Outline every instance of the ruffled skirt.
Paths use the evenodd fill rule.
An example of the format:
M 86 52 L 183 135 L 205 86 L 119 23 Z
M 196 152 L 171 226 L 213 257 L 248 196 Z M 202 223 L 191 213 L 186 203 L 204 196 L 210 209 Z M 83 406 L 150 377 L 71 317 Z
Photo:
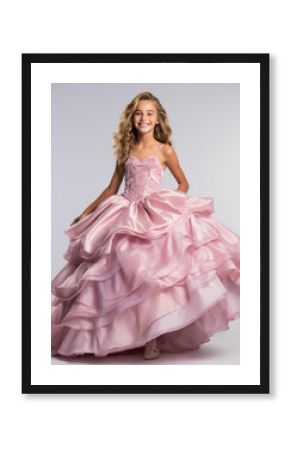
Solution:
M 94 212 L 64 231 L 69 236 L 69 245 L 63 256 L 68 262 L 52 280 L 52 355 L 74 356 L 88 354 L 99 356 L 141 349 L 150 340 L 158 336 L 161 352 L 178 352 L 197 349 L 215 333 L 229 328 L 229 321 L 239 318 L 240 294 L 240 237 L 213 218 L 213 199 L 209 197 L 199 198 L 191 197 L 182 192 L 169 189 L 161 189 L 137 201 L 130 201 L 123 194 L 111 196 L 102 202 Z

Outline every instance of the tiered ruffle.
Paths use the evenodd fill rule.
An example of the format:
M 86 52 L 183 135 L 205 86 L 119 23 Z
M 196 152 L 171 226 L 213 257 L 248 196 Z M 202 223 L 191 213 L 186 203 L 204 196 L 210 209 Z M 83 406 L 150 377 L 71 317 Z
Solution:
M 172 352 L 195 349 L 208 340 L 215 332 L 228 329 L 228 321 L 239 318 L 240 282 L 240 237 L 213 218 L 213 199 L 209 197 L 201 198 L 189 197 L 185 193 L 169 189 L 162 189 L 146 196 L 142 201 L 130 201 L 123 195 L 114 195 L 104 200 L 92 214 L 65 230 L 69 238 L 69 245 L 63 256 L 68 262 L 52 281 L 52 354 L 71 356 L 83 354 L 93 354 L 99 356 L 141 347 L 158 335 L 162 352 Z

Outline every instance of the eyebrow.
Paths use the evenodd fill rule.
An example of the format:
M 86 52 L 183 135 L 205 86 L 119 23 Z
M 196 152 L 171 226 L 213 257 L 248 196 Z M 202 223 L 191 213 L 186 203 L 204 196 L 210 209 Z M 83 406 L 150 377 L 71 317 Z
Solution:
M 140 111 L 141 111 L 143 110 L 137 109 L 136 108 L 135 112 Z M 147 111 L 151 112 L 155 112 L 152 110 L 147 110 Z

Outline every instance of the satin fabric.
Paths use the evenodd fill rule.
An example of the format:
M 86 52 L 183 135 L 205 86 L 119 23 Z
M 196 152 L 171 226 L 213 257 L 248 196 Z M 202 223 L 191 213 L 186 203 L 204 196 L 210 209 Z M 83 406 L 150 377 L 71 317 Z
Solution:
M 100 356 L 140 349 L 150 340 L 158 336 L 161 352 L 173 352 L 198 349 L 201 344 L 209 341 L 212 334 L 229 328 L 228 322 L 240 317 L 240 240 L 238 235 L 213 218 L 214 208 L 212 197 L 191 197 L 186 193 L 171 189 L 160 189 L 160 183 L 165 170 L 157 157 L 153 156 L 141 161 L 131 156 L 125 163 L 125 187 L 123 193 L 110 196 L 100 204 L 95 211 L 64 231 L 70 240 L 64 256 L 67 263 L 52 280 L 52 354 L 70 356 L 89 354 Z

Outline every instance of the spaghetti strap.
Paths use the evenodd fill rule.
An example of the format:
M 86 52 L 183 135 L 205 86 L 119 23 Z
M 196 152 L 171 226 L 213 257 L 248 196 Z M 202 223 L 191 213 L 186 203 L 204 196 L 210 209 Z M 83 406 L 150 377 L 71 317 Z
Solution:
M 161 143 L 160 147 L 159 145 L 158 147 L 153 154 L 153 155 L 157 155 L 155 154 L 163 147 L 164 143 Z

